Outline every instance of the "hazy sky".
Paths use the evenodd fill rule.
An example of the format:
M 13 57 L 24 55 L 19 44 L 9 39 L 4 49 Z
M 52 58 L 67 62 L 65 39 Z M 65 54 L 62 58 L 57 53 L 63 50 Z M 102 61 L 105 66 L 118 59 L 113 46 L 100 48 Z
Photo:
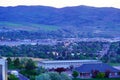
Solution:
M 51 6 L 59 8 L 68 6 L 72 6 L 85 5 L 99 7 L 113 7 L 120 8 L 120 0 L 0 0 L 0 6 L 10 6 L 25 5 L 38 5 Z

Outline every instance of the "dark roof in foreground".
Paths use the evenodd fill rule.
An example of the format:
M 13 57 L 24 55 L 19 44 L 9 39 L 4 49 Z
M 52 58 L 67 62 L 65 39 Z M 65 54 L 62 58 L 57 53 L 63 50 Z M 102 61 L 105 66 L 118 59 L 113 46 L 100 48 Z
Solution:
M 93 70 L 97 70 L 101 72 L 104 72 L 108 70 L 112 72 L 120 72 L 118 69 L 114 68 L 111 66 L 107 64 L 103 63 L 99 63 L 97 64 L 84 64 L 79 67 L 76 67 L 75 70 L 82 73 L 86 73 L 89 72 L 89 73 Z

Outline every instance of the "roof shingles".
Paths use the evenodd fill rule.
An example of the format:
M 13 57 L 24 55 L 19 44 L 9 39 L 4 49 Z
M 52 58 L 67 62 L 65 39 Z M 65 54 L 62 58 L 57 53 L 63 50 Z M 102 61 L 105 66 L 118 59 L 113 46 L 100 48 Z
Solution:
M 98 70 L 100 72 L 104 72 L 108 70 L 111 72 L 120 72 L 120 71 L 115 68 L 114 68 L 111 66 L 107 64 L 103 63 L 100 63 L 96 64 L 84 64 L 79 67 L 77 67 L 74 69 L 80 73 L 91 73 L 93 69 L 94 70 Z

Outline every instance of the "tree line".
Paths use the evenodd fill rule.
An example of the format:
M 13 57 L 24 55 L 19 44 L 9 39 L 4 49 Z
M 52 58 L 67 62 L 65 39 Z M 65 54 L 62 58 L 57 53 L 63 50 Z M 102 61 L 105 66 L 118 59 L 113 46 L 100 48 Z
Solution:
M 100 53 L 103 49 L 104 50 L 105 45 L 110 45 L 110 47 L 107 52 L 101 59 L 102 61 L 106 62 L 119 63 L 120 61 L 120 42 L 115 42 L 110 44 L 107 42 L 76 42 L 74 43 L 70 43 L 70 44 L 66 46 L 66 43 L 58 43 L 58 44 L 53 46 L 49 45 L 28 45 L 12 46 L 0 46 L 0 54 L 1 56 L 10 57 L 26 57 L 43 58 L 54 59 L 58 60 L 73 59 L 98 59 L 98 57 L 102 54 Z

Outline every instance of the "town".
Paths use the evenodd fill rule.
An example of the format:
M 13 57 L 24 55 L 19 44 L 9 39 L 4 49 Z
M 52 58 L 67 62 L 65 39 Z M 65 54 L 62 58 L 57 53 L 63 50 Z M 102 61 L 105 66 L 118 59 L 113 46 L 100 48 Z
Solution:
M 120 0 L 0 0 L 0 80 L 120 80 Z
M 37 45 L 35 44 L 44 45 L 55 45 L 59 43 L 63 43 L 68 42 L 72 43 L 77 42 L 97 42 L 95 41 L 102 42 L 119 42 L 120 40 L 120 38 L 119 37 L 115 38 L 69 38 L 55 39 L 49 39 L 51 38 L 45 39 L 23 39 L 25 40 L 17 39 L 13 39 L 15 40 L 9 39 L 11 38 L 6 39 L 2 37 L 1 39 L 0 37 L 0 45 L 14 46 L 23 45 Z

